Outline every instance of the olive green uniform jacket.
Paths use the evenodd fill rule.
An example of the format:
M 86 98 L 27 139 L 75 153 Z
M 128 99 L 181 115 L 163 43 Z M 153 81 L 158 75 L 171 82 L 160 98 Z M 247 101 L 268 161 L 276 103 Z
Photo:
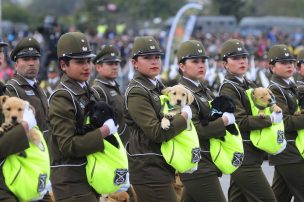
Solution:
M 152 82 L 143 75 L 137 72 L 134 77 L 130 82 L 126 92 L 126 99 L 125 103 L 126 109 L 125 117 L 131 132 L 128 146 L 127 147 L 129 162 L 130 180 L 132 184 L 137 184 L 160 183 L 160 184 L 169 183 L 174 181 L 174 170 L 171 166 L 167 164 L 160 151 L 161 143 L 174 137 L 187 128 L 187 121 L 179 114 L 176 115 L 171 122 L 171 127 L 167 130 L 163 130 L 161 127 L 161 106 L 159 96 L 161 91 L 156 88 Z
M 219 94 L 224 95 L 230 96 L 233 100 L 236 106 L 236 110 L 234 114 L 242 136 L 244 145 L 244 158 L 242 166 L 253 165 L 261 165 L 263 161 L 265 156 L 265 152 L 256 148 L 250 141 L 250 134 L 251 130 L 255 130 L 265 128 L 271 126 L 271 121 L 269 115 L 262 119 L 257 116 L 252 116 L 251 107 L 248 98 L 245 93 L 247 89 L 257 87 L 251 82 L 245 80 L 245 84 L 240 82 L 236 77 L 228 73 L 225 77 L 225 79 L 220 89 Z
M 283 116 L 285 129 L 285 136 L 288 143 L 286 148 L 283 152 L 279 154 L 274 156 L 270 156 L 269 159 L 270 164 L 274 165 L 278 165 L 294 163 L 303 163 L 304 161 L 295 145 L 295 141 L 294 141 L 297 136 L 297 130 L 304 128 L 304 115 L 295 116 L 294 113 L 298 110 L 297 99 L 297 90 L 296 86 L 292 82 L 288 85 L 284 80 L 275 75 L 272 75 L 271 82 L 269 87 L 275 96 L 277 105 L 282 108 L 283 112 Z
M 192 114 L 192 120 L 196 128 L 199 139 L 201 150 L 201 154 L 202 158 L 199 163 L 198 170 L 191 174 L 180 174 L 182 180 L 187 180 L 196 179 L 200 177 L 212 174 L 216 174 L 220 177 L 221 173 L 217 168 L 212 161 L 210 153 L 210 146 L 209 139 L 212 138 L 225 136 L 226 132 L 224 124 L 221 118 L 216 119 L 216 120 L 211 122 L 206 126 L 202 126 L 200 120 L 208 116 L 210 109 L 208 101 L 214 100 L 214 95 L 206 86 L 201 83 L 200 86 L 196 86 L 193 82 L 183 77 L 180 79 L 180 84 L 184 85 L 187 89 L 191 91 L 195 98 L 194 102 L 191 104 Z
M 300 76 L 299 75 L 297 82 L 296 80 L 297 90 L 297 96 L 299 103 L 300 109 L 304 109 L 304 77 Z
M 18 74 L 15 74 L 13 78 L 9 80 L 6 84 L 6 90 L 5 94 L 9 96 L 13 96 L 18 97 L 29 102 L 35 109 L 35 115 L 37 122 L 37 124 L 42 132 L 43 132 L 45 138 L 47 138 L 48 128 L 47 126 L 48 108 L 47 98 L 45 94 L 41 88 L 37 85 L 37 87 L 36 88 L 31 86 L 23 77 Z
M 88 86 L 83 88 L 75 81 L 64 74 L 59 85 L 51 96 L 49 102 L 50 137 L 48 143 L 51 156 L 51 179 L 53 191 L 57 200 L 79 195 L 93 191 L 87 181 L 85 168 L 86 164 L 86 155 L 100 151 L 103 151 L 104 147 L 100 129 L 96 129 L 83 135 L 76 135 L 75 132 L 76 127 L 84 123 L 84 110 L 91 99 L 95 99 L 91 90 Z
M 11 193 L 5 184 L 5 183 L 2 171 L 2 165 L 6 157 L 12 154 L 14 154 L 23 151 L 29 147 L 29 142 L 27 138 L 26 132 L 21 124 L 18 124 L 18 125 L 1 135 L 0 136 L 0 201 L 7 199 L 11 199 L 14 198 L 13 194 Z
M 99 76 L 94 80 L 94 85 L 91 87 L 94 89 L 99 93 L 100 99 L 113 107 L 117 114 L 118 123 L 119 125 L 118 132 L 125 146 L 129 138 L 129 130 L 123 116 L 124 110 L 124 97 L 121 92 L 119 88 L 119 86 L 117 82 L 116 81 L 114 86 L 106 78 Z

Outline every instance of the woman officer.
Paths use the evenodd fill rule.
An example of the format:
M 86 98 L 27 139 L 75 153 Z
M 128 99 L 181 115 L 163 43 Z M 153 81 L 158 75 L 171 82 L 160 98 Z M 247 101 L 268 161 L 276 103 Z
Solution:
M 250 134 L 251 130 L 255 130 L 270 127 L 273 122 L 280 122 L 283 118 L 279 115 L 273 114 L 262 119 L 257 116 L 252 116 L 250 103 L 245 93 L 247 89 L 256 87 L 254 84 L 246 80 L 244 76 L 248 69 L 248 53 L 241 41 L 234 39 L 230 39 L 223 43 L 221 54 L 224 66 L 227 71 L 224 81 L 219 91 L 219 95 L 226 95 L 231 97 L 234 101 L 236 105 L 235 117 L 243 139 L 244 147 L 244 159 L 242 164 L 231 176 L 230 186 L 228 192 L 228 197 L 229 201 L 276 201 L 274 194 L 262 170 L 261 165 L 263 162 L 265 156 L 265 152 L 256 148 L 250 141 Z
M 179 174 L 184 185 L 184 190 L 182 196 L 182 201 L 189 202 L 201 202 L 205 201 L 208 202 L 212 201 L 221 202 L 226 201 L 225 197 L 220 184 L 218 177 L 222 174 L 212 162 L 209 149 L 210 146 L 209 141 L 210 138 L 219 137 L 223 137 L 226 133 L 225 126 L 234 123 L 235 119 L 233 114 L 226 113 L 221 117 L 210 123 L 206 126 L 201 125 L 200 120 L 205 116 L 209 114 L 210 107 L 208 102 L 214 98 L 213 93 L 202 83 L 205 80 L 206 66 L 205 60 L 208 58 L 205 53 L 205 50 L 201 42 L 194 40 L 190 40 L 181 44 L 178 50 L 177 55 L 179 63 L 179 71 L 181 75 L 180 83 L 192 92 L 196 101 L 191 104 L 193 116 L 192 120 L 195 126 L 199 137 L 202 157 L 197 171 L 191 174 Z
M 274 176 L 272 186 L 275 195 L 278 201 L 283 202 L 291 201 L 292 196 L 294 197 L 294 201 L 304 201 L 304 184 L 303 180 L 304 176 L 304 159 L 300 154 L 295 144 L 295 140 L 298 134 L 298 130 L 304 129 L 304 115 L 293 115 L 298 110 L 297 99 L 297 88 L 293 82 L 290 79 L 293 75 L 295 71 L 295 64 L 294 66 L 295 59 L 290 52 L 286 45 L 275 45 L 268 51 L 268 58 L 272 74 L 270 86 L 269 86 L 276 98 L 277 105 L 282 108 L 284 117 L 285 135 L 288 143 L 286 149 L 281 153 L 275 156 L 270 156 L 269 159 L 270 164 L 275 166 Z
M 156 202 L 172 202 L 177 201 L 173 185 L 175 175 L 175 171 L 171 166 L 167 164 L 160 151 L 161 143 L 172 138 L 187 128 L 187 119 L 191 119 L 192 113 L 189 106 L 182 108 L 182 113 L 175 116 L 171 122 L 172 127 L 167 130 L 161 129 L 161 105 L 159 97 L 160 91 L 163 86 L 156 78 L 161 70 L 161 56 L 162 52 L 158 44 L 154 38 L 149 36 L 145 36 L 135 38 L 132 53 L 132 63 L 136 72 L 133 79 L 130 82 L 126 92 L 126 119 L 127 123 L 130 127 L 131 131 L 129 142 L 127 148 L 129 155 L 129 164 L 130 180 L 137 195 L 139 201 Z

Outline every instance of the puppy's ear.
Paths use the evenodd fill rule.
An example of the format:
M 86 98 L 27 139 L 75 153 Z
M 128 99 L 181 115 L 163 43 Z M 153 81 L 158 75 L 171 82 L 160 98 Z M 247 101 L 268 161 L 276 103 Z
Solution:
M 194 101 L 194 97 L 192 93 L 190 93 L 192 92 L 187 89 L 186 91 L 187 93 L 187 104 L 189 105 Z
M 168 87 L 164 89 L 160 92 L 164 95 L 168 95 L 169 93 L 172 89 L 172 87 Z
M 4 95 L 2 96 L 0 96 L 0 104 L 1 106 L 6 102 L 9 97 L 10 96 Z

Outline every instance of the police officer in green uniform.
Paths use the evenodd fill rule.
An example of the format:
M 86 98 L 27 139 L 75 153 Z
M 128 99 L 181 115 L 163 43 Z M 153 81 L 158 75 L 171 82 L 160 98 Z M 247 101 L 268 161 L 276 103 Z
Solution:
M 83 201 L 98 202 L 99 197 L 87 181 L 86 172 L 86 155 L 104 150 L 103 138 L 115 133 L 117 129 L 112 118 L 107 120 L 102 127 L 96 129 L 83 135 L 77 135 L 75 128 L 84 124 L 84 110 L 91 100 L 98 99 L 97 95 L 94 96 L 92 89 L 89 87 L 87 82 L 92 70 L 92 66 L 91 59 L 95 56 L 92 52 L 87 39 L 83 33 L 77 32 L 68 32 L 60 37 L 57 48 L 57 53 L 60 67 L 63 72 L 60 83 L 51 96 L 49 102 L 49 115 L 50 129 L 49 148 L 51 155 L 51 181 L 54 194 L 56 201 L 66 202 L 70 201 L 85 202 Z
M 257 116 L 252 116 L 252 114 L 249 100 L 245 93 L 247 89 L 256 87 L 253 83 L 244 78 L 244 76 L 248 69 L 248 53 L 241 41 L 234 39 L 228 39 L 222 46 L 221 54 L 224 66 L 227 71 L 224 81 L 219 91 L 219 95 L 226 95 L 231 97 L 234 101 L 236 105 L 236 110 L 234 114 L 243 139 L 244 149 L 244 159 L 241 167 L 238 168 L 231 176 L 230 186 L 228 192 L 228 197 L 229 201 L 276 201 L 274 194 L 262 170 L 261 166 L 265 156 L 265 152 L 256 148 L 250 141 L 250 134 L 251 130 L 255 130 L 270 127 L 272 123 L 271 117 L 267 116 L 263 119 L 262 119 Z M 277 122 L 281 117 L 275 117 Z
M 283 202 L 290 201 L 293 196 L 295 201 L 304 201 L 304 184 L 303 180 L 304 176 L 304 160 L 295 145 L 295 140 L 297 136 L 297 131 L 304 128 L 304 116 L 303 114 L 295 116 L 294 113 L 298 110 L 297 87 L 290 79 L 293 75 L 295 71 L 295 59 L 286 45 L 275 45 L 268 51 L 268 58 L 272 74 L 270 86 L 269 87 L 274 94 L 276 98 L 277 105 L 282 108 L 283 112 L 285 129 L 285 136 L 288 144 L 285 150 L 281 153 L 275 156 L 270 156 L 269 159 L 270 164 L 275 166 L 274 176 L 272 186 L 273 190 L 278 201 Z M 301 54 L 299 57 L 298 64 L 302 63 Z
M 43 133 L 45 138 L 47 139 L 48 128 L 47 125 L 47 119 L 48 109 L 47 98 L 45 94 L 38 84 L 36 78 L 38 74 L 40 63 L 39 59 L 40 55 L 40 45 L 34 38 L 30 37 L 22 38 L 12 51 L 10 55 L 11 60 L 15 62 L 14 64 L 16 72 L 12 79 L 9 80 L 6 84 L 6 90 L 5 94 L 9 96 L 14 96 L 28 101 L 35 109 L 35 113 L 38 125 L 40 129 Z
M 0 41 L 0 65 L 1 67 L 2 63 L 4 63 L 5 58 L 4 57 L 4 47 L 8 46 L 8 44 L 2 41 Z M 0 82 L 0 95 L 3 95 L 5 91 L 5 85 L 1 80 Z
M 179 174 L 184 185 L 184 189 L 181 201 L 190 202 L 207 201 L 205 202 L 213 201 L 222 202 L 226 200 L 218 178 L 221 174 L 220 170 L 213 164 L 210 154 L 210 150 L 209 138 L 222 137 L 226 134 L 225 126 L 229 124 L 234 124 L 235 119 L 233 114 L 226 113 L 220 118 L 219 118 L 205 126 L 202 125 L 200 120 L 204 119 L 208 116 L 210 109 L 208 101 L 210 101 L 215 98 L 213 94 L 207 86 L 202 82 L 205 80 L 206 68 L 206 60 L 209 56 L 206 56 L 205 50 L 201 42 L 194 40 L 190 40 L 181 44 L 178 50 L 177 54 L 179 65 L 179 71 L 181 75 L 180 83 L 192 92 L 196 100 L 191 105 L 193 116 L 192 120 L 196 128 L 200 143 L 202 158 L 199 163 L 198 170 L 191 174 Z
M 26 37 L 21 39 L 12 51 L 10 55 L 11 60 L 15 62 L 14 66 L 16 71 L 14 75 L 11 79 L 7 81 L 6 86 L 6 90 L 5 94 L 9 96 L 13 96 L 18 97 L 29 102 L 35 109 L 35 115 L 37 120 L 37 124 L 39 128 L 43 134 L 45 139 L 49 138 L 48 137 L 47 117 L 48 111 L 47 97 L 43 91 L 39 86 L 36 78 L 38 74 L 40 63 L 39 56 L 40 58 L 40 45 L 34 38 L 30 37 Z M 50 195 L 46 195 L 42 201 L 51 201 Z
M 300 108 L 303 109 L 304 109 L 304 49 L 302 50 L 301 50 L 297 58 L 297 70 L 298 76 L 296 80 L 297 90 L 298 99 Z
M 55 61 L 51 61 L 48 67 L 47 72 L 47 80 L 44 80 L 40 82 L 40 86 L 44 91 L 48 98 L 52 93 L 59 83 L 60 81 L 60 77 L 61 73 L 58 67 L 58 63 Z
M 93 61 L 98 75 L 94 82 L 93 88 L 97 91 L 99 95 L 101 100 L 107 103 L 113 107 L 116 111 L 118 116 L 118 122 L 119 126 L 118 131 L 120 137 L 124 144 L 128 141 L 129 135 L 129 130 L 122 115 L 124 111 L 124 97 L 121 91 L 120 91 L 118 83 L 114 80 L 118 77 L 118 75 L 120 68 L 120 64 L 121 60 L 119 50 L 112 45 L 104 45 Z
M 129 161 L 130 180 L 137 195 L 138 201 L 153 202 L 173 202 L 177 200 L 173 184 L 175 177 L 175 170 L 171 166 L 167 164 L 160 150 L 162 142 L 169 140 L 187 128 L 187 119 L 191 119 L 192 115 L 191 109 L 188 105 L 182 109 L 182 113 L 175 115 L 171 121 L 171 127 L 167 130 L 161 129 L 161 105 L 159 97 L 164 86 L 156 78 L 159 74 L 161 70 L 161 56 L 162 52 L 156 40 L 150 36 L 144 36 L 142 37 L 136 37 L 134 43 L 132 51 L 132 63 L 136 72 L 127 89 L 125 102 L 126 112 L 126 120 L 131 132 L 129 142 L 127 146 Z

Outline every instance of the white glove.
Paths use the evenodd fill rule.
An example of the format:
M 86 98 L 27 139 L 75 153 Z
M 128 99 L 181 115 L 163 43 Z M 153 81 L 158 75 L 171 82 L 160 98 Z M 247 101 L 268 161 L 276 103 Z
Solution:
M 28 104 L 26 104 L 23 114 L 23 121 L 26 121 L 28 123 L 29 129 L 29 130 L 36 126 L 37 124 L 37 122 L 34 114 L 32 110 L 33 109 L 30 109 Z
M 130 186 L 129 175 L 129 171 L 126 175 L 126 180 L 124 184 L 122 184 L 120 188 L 117 192 L 124 192 L 126 191 L 130 188 L 131 184 Z
M 228 120 L 228 124 L 226 125 L 230 125 L 235 123 L 235 117 L 233 113 L 224 112 L 222 116 L 225 116 Z
M 116 126 L 113 119 L 108 119 L 103 125 L 103 126 L 106 125 L 109 129 L 110 135 L 111 135 L 117 132 L 118 128 L 118 125 Z
M 283 116 L 282 112 L 272 112 L 270 116 L 272 124 L 273 123 L 279 123 L 283 121 Z
M 197 171 L 198 167 L 198 165 L 194 166 L 196 167 L 191 168 L 191 169 L 184 172 L 185 173 L 189 173 L 190 174 L 196 171 Z
M 188 120 L 191 120 L 192 118 L 192 111 L 189 105 L 185 105 L 181 110 L 181 112 L 186 112 L 188 116 Z

